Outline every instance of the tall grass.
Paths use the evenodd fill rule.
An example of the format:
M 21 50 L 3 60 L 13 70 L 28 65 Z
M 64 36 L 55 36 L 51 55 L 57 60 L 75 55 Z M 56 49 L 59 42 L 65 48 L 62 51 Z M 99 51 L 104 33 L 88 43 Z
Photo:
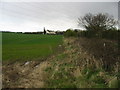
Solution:
M 65 49 L 64 52 L 56 56 L 50 63 L 50 66 L 44 71 L 48 72 L 48 80 L 46 81 L 47 87 L 52 88 L 110 88 L 112 87 L 117 88 L 118 86 L 118 81 L 120 80 L 116 79 L 119 77 L 119 73 L 118 68 L 120 64 L 118 62 L 118 66 L 114 64 L 118 61 L 117 58 L 117 52 L 116 47 L 117 49 L 116 42 L 112 42 L 108 40 L 92 38 L 91 39 L 85 38 L 78 38 L 70 37 L 64 39 L 64 45 Z M 105 47 L 104 48 L 104 43 L 106 43 Z M 105 54 L 105 56 L 101 57 L 101 56 Z M 116 71 L 114 70 L 115 68 L 116 70 Z M 113 56 L 115 55 L 116 57 Z

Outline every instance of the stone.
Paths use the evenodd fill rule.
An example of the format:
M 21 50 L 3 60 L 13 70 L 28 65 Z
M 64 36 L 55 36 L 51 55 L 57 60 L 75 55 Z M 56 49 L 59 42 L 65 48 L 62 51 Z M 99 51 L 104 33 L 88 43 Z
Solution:
M 31 62 L 27 62 L 23 65 L 27 65 Z

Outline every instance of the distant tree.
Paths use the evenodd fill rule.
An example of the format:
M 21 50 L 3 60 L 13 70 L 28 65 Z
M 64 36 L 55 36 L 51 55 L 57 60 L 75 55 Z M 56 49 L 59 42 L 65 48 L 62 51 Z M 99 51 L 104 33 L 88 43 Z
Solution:
M 85 28 L 87 29 L 85 30 L 93 31 L 95 31 L 93 32 L 97 35 L 100 35 L 102 31 L 107 30 L 111 30 L 109 29 L 114 28 L 117 23 L 114 19 L 113 16 L 111 16 L 107 14 L 97 13 L 99 14 L 94 15 L 90 13 L 87 14 L 83 17 L 78 18 L 78 25 L 81 26 L 81 25 Z
M 72 29 L 67 29 L 65 33 L 64 34 L 65 37 L 76 37 L 77 36 L 77 32 Z
M 46 31 L 44 26 L 44 34 L 46 34 Z

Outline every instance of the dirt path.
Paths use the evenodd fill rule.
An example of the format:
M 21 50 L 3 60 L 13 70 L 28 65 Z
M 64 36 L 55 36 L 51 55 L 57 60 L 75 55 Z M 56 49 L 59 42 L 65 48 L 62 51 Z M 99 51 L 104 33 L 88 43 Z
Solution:
M 45 70 L 49 65 L 49 61 L 45 61 L 41 62 L 37 61 L 30 61 L 26 62 L 23 63 L 22 61 L 22 63 L 18 62 L 11 64 L 4 64 L 3 67 L 3 88 L 40 88 L 44 87 L 44 82 L 46 78 L 47 74 L 45 71 Z

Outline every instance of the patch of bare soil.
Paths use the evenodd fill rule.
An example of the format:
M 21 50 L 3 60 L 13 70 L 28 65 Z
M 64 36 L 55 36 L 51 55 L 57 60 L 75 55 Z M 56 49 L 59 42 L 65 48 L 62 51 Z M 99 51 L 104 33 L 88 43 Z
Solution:
M 53 60 L 54 59 L 56 54 L 62 52 L 64 49 L 62 45 L 59 45 L 59 46 L 56 51 L 53 55 L 49 56 L 44 60 L 40 61 L 42 60 L 23 61 L 25 62 L 20 61 L 22 62 L 13 61 L 3 62 L 2 65 L 2 88 L 42 88 L 46 87 L 45 84 L 46 86 L 46 81 L 48 78 L 49 73 L 45 71 L 50 65 L 51 60 Z
M 38 61 L 34 61 L 20 62 L 15 62 L 11 64 L 5 63 L 2 65 L 2 83 L 3 81 L 2 85 L 3 83 L 2 87 L 5 88 L 40 88 L 44 87 L 44 82 L 46 78 L 47 74 L 45 71 L 45 67 L 46 69 L 49 65 L 49 60 L 48 62 L 47 60 L 42 62 Z

